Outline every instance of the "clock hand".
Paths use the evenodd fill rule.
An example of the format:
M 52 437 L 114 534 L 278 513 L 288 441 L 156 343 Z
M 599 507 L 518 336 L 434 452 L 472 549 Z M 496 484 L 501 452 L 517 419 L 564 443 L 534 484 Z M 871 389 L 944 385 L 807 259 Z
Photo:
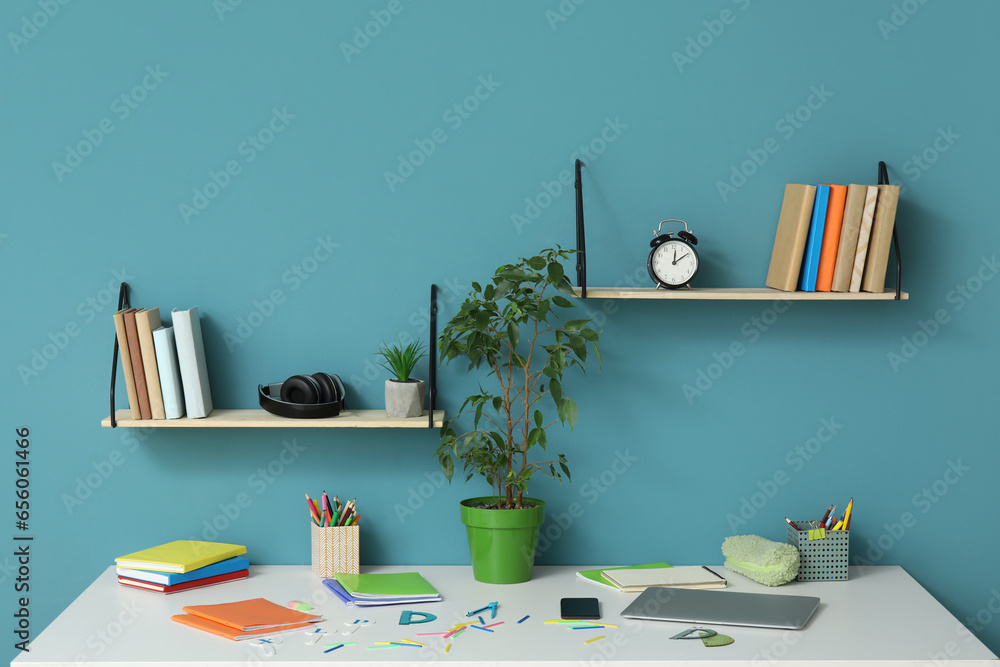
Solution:
M 672 263 L 672 265 L 676 265 L 681 259 L 683 259 L 689 255 L 689 253 L 681 256 L 680 258 L 676 258 L 676 249 L 675 252 L 675 258 Z

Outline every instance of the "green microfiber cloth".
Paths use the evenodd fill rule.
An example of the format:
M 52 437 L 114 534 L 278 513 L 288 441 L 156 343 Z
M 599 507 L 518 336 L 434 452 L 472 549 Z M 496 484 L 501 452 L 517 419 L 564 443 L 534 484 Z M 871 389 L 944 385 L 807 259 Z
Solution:
M 799 571 L 800 559 L 798 549 L 791 545 L 771 541 L 756 535 L 742 535 L 726 538 L 722 545 L 722 552 L 726 558 L 725 565 L 728 569 L 767 586 L 776 586 L 784 584 L 795 579 Z

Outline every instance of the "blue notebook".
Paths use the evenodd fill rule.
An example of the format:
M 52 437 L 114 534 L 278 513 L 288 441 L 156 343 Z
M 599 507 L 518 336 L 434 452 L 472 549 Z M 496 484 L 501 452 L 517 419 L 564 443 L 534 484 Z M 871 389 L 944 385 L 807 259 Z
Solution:
M 815 292 L 827 210 L 830 191 L 829 185 L 817 185 L 809 233 L 801 269 L 799 289 L 803 291 Z
M 148 582 L 166 585 L 172 585 L 247 569 L 250 561 L 244 556 L 234 557 L 200 568 L 184 573 L 174 573 L 137 569 L 117 567 L 117 575 Z

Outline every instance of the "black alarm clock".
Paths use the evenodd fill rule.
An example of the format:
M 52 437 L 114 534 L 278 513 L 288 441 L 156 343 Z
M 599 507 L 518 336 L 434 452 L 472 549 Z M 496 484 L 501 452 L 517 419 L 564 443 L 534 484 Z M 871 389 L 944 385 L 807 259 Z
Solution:
M 647 268 L 650 276 L 658 288 L 676 289 L 688 285 L 697 275 L 700 264 L 700 259 L 696 250 L 697 239 L 689 230 L 686 222 L 679 219 L 662 220 L 654 233 L 654 239 L 650 242 L 651 248 L 647 263 Z M 659 234 L 664 222 L 681 222 L 684 226 L 684 231 L 677 232 L 674 238 L 673 233 Z

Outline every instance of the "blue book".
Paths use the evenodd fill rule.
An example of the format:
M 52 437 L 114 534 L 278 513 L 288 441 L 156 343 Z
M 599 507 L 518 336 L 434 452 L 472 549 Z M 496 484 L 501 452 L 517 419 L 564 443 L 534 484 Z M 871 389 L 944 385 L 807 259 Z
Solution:
M 165 585 L 172 585 L 248 569 L 250 561 L 245 557 L 239 556 L 223 560 L 213 564 L 184 573 L 172 573 L 120 567 L 116 569 L 119 576 Z
M 815 292 L 826 217 L 830 191 L 829 185 L 817 185 L 809 233 L 803 258 L 799 287 L 801 291 Z

